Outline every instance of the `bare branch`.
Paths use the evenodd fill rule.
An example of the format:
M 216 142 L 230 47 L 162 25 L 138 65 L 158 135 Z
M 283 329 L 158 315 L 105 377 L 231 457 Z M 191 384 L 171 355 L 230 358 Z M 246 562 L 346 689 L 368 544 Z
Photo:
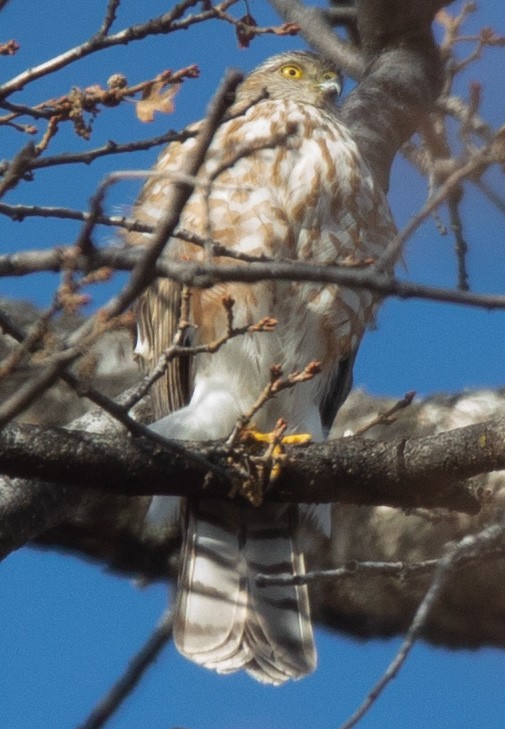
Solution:
M 429 437 L 377 442 L 355 437 L 297 448 L 286 448 L 287 458 L 275 486 L 266 496 L 267 500 L 307 503 L 333 502 L 433 508 L 437 506 L 475 513 L 480 507 L 480 495 L 472 493 L 471 487 L 458 481 L 481 473 L 505 468 L 505 451 L 503 447 L 505 420 L 497 420 L 466 427 Z M 158 444 L 143 439 L 132 441 L 55 428 L 8 424 L 0 434 L 0 468 L 9 476 L 34 478 L 44 474 L 45 479 L 72 483 L 82 487 L 91 484 L 102 492 L 130 495 L 164 494 L 224 498 L 235 485 L 233 471 L 228 470 L 228 449 L 216 444 L 196 443 L 169 442 L 161 451 Z M 205 481 L 206 461 L 213 465 L 212 484 Z M 223 476 L 228 471 L 231 481 Z
M 285 376 L 279 365 L 273 365 L 270 369 L 270 380 L 251 407 L 248 412 L 243 414 L 238 420 L 226 442 L 227 446 L 231 446 L 235 443 L 241 432 L 252 420 L 255 414 L 270 400 L 278 393 L 286 389 L 290 389 L 302 382 L 312 379 L 320 373 L 320 363 L 313 361 L 308 364 L 304 369 Z
M 325 580 L 333 581 L 350 578 L 354 578 L 361 573 L 393 576 L 404 580 L 408 575 L 423 572 L 431 572 L 438 563 L 439 559 L 429 559 L 413 563 L 397 562 L 354 561 L 340 567 L 333 569 L 309 571 L 302 575 L 283 574 L 277 575 L 258 574 L 256 580 L 257 586 L 308 584 Z
M 194 135 L 190 132 L 183 131 L 179 133 L 171 130 L 154 138 L 121 144 L 110 140 L 102 146 L 94 149 L 77 153 L 65 153 L 53 156 L 41 157 L 33 160 L 30 165 L 30 170 L 43 169 L 65 164 L 72 164 L 79 163 L 88 164 L 101 157 L 116 154 L 121 154 L 146 150 L 175 141 L 182 141 Z
M 82 58 L 106 48 L 141 40 L 150 35 L 167 34 L 213 18 L 219 18 L 219 13 L 234 4 L 238 0 L 226 0 L 199 13 L 183 18 L 185 11 L 191 7 L 197 4 L 198 0 L 181 0 L 170 12 L 142 24 L 126 28 L 112 35 L 106 35 L 100 32 L 92 38 L 77 46 L 41 64 L 23 72 L 0 87 L 0 98 L 4 98 L 16 91 L 20 90 L 29 83 L 48 74 L 56 71 Z
M 154 383 L 165 373 L 169 363 L 178 357 L 187 357 L 205 353 L 215 353 L 225 344 L 232 339 L 247 333 L 260 332 L 271 332 L 275 328 L 276 320 L 266 317 L 254 324 L 241 327 L 234 327 L 232 322 L 224 334 L 213 341 L 199 345 L 191 346 L 184 346 L 180 343 L 183 339 L 183 330 L 180 325 L 173 342 L 162 354 L 158 362 L 138 385 L 125 403 L 125 407 L 129 409 L 146 395 Z M 187 320 L 183 323 L 187 326 Z
M 77 210 L 61 207 L 41 206 L 17 204 L 12 205 L 0 202 L 0 213 L 5 215 L 13 220 L 18 222 L 23 221 L 25 217 L 37 217 L 63 219 L 82 221 L 87 221 L 91 214 L 90 212 Z M 125 230 L 152 233 L 154 228 L 153 226 L 142 223 L 133 219 L 122 216 L 114 216 L 96 215 L 96 224 L 125 228 Z
M 401 410 L 411 405 L 416 393 L 413 391 L 409 391 L 405 396 L 386 411 L 377 414 L 370 422 L 359 428 L 352 434 L 356 436 L 360 436 L 375 426 L 382 424 L 388 424 L 396 421 L 395 414 Z
M 280 261 L 270 262 L 250 262 L 248 266 L 210 264 L 172 261 L 162 258 L 153 264 L 152 271 L 155 275 L 173 279 L 184 285 L 205 288 L 223 282 L 235 281 L 249 283 L 265 280 L 305 281 L 336 284 L 352 288 L 365 288 L 384 296 L 395 296 L 402 299 L 415 298 L 482 308 L 490 310 L 505 308 L 505 294 L 485 294 L 435 287 L 402 280 L 371 268 L 350 267 L 344 264 L 340 266 L 319 266 L 303 262 Z M 38 271 L 59 271 L 62 265 L 62 254 L 66 248 L 47 251 L 36 251 L 0 256 L 0 276 L 24 275 Z M 95 250 L 91 256 L 81 260 L 77 258 L 76 265 L 82 270 L 87 271 L 109 266 L 117 270 L 133 270 L 144 250 L 139 246 L 134 250 L 119 250 L 114 248 Z
M 7 402 L 0 406 L 0 425 L 4 424 L 21 412 L 43 392 L 54 383 L 65 369 L 81 356 L 87 339 L 99 335 L 104 323 L 112 320 L 123 312 L 152 281 L 156 274 L 156 262 L 164 247 L 177 225 L 183 208 L 193 189 L 192 184 L 182 183 L 172 185 L 170 198 L 166 203 L 166 211 L 156 227 L 151 244 L 132 269 L 132 275 L 121 292 L 109 301 L 101 311 L 72 333 L 62 349 L 55 354 L 52 362 L 28 383 L 21 387 Z M 191 153 L 188 157 L 181 173 L 194 176 L 201 165 L 208 148 L 230 102 L 230 96 L 242 78 L 240 74 L 229 71 L 210 104 L 208 116 L 201 128 Z M 107 179 L 98 189 L 93 199 L 92 209 L 79 238 L 84 243 L 89 237 L 97 218 L 101 213 L 101 206 L 106 187 L 111 182 Z M 90 245 L 87 252 L 91 251 Z
M 0 183 L 0 198 L 9 190 L 17 185 L 20 179 L 30 172 L 31 165 L 37 155 L 34 144 L 29 141 L 18 153 L 9 165 Z
M 455 194 L 451 194 L 448 199 L 448 206 L 450 218 L 451 228 L 454 234 L 455 242 L 455 250 L 458 267 L 458 289 L 465 291 L 470 290 L 468 272 L 466 262 L 466 255 L 468 251 L 468 247 L 463 234 L 463 227 L 461 217 L 459 210 L 459 204 L 462 197 L 456 189 Z
M 332 60 L 352 78 L 359 79 L 363 74 L 365 65 L 362 58 L 358 52 L 350 46 L 341 41 L 332 29 L 324 12 L 316 8 L 306 6 L 298 0 L 270 0 L 270 3 L 274 8 L 286 21 L 297 24 L 300 28 L 300 33 L 309 45 L 328 58 Z
M 276 585 L 280 586 L 308 584 L 324 581 L 330 581 L 334 582 L 349 579 L 355 579 L 358 575 L 394 577 L 400 580 L 404 580 L 423 573 L 431 574 L 440 563 L 440 558 L 410 562 L 364 561 L 353 560 L 340 567 L 333 569 L 311 570 L 302 575 L 283 574 L 277 575 L 258 574 L 255 581 L 259 587 Z M 503 558 L 505 550 L 503 543 L 484 548 L 477 554 L 473 553 L 462 555 L 458 561 L 460 565 L 478 562 L 482 557 L 491 558 Z
M 488 198 L 499 211 L 505 215 L 505 199 L 495 192 L 489 184 L 488 184 L 482 177 L 478 179 L 473 181 L 476 186 L 481 192 L 484 196 Z
M 393 240 L 387 247 L 381 258 L 379 266 L 385 269 L 397 260 L 399 254 L 405 242 L 427 217 L 443 203 L 458 186 L 462 181 L 475 175 L 482 174 L 486 167 L 498 160 L 493 150 L 494 142 L 473 153 L 468 160 L 462 161 L 457 169 L 452 172 L 441 187 L 430 197 L 422 209 L 412 218 L 408 224 Z
M 104 36 L 108 34 L 110 29 L 116 18 L 117 11 L 122 0 L 109 0 L 108 3 L 105 16 L 101 27 L 98 32 L 97 36 Z
M 505 532 L 505 526 L 501 524 L 491 526 L 478 534 L 464 537 L 459 543 L 449 545 L 446 550 L 446 554 L 440 559 L 430 586 L 416 612 L 401 648 L 381 678 L 373 688 L 357 711 L 342 725 L 339 729 L 352 729 L 369 710 L 386 687 L 396 676 L 403 665 L 416 641 L 425 627 L 434 606 L 450 578 L 457 564 L 468 555 L 472 555 L 495 544 L 502 539 Z
M 139 683 L 148 668 L 154 663 L 161 651 L 172 637 L 173 614 L 167 610 L 160 620 L 158 625 L 146 643 L 141 649 L 131 660 L 125 672 L 103 699 L 97 705 L 79 729 L 99 729 L 104 726 Z

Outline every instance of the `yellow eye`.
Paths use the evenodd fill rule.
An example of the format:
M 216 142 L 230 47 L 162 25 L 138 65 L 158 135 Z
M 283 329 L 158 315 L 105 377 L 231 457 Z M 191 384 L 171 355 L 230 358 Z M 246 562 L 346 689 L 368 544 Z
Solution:
M 280 70 L 281 74 L 286 78 L 290 79 L 295 80 L 301 79 L 303 77 L 303 73 L 302 69 L 298 65 L 292 64 L 287 64 L 282 66 Z

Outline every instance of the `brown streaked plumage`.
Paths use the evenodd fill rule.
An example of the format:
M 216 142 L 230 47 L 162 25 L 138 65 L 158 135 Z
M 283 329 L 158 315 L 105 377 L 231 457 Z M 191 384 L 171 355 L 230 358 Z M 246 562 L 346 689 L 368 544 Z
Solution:
M 203 182 L 213 180 L 210 190 L 197 185 L 182 214 L 180 226 L 241 253 L 334 264 L 347 258 L 376 258 L 395 231 L 386 201 L 345 127 L 340 122 L 333 102 L 341 84 L 340 74 L 329 62 L 313 53 L 291 52 L 270 58 L 249 75 L 238 89 L 236 101 L 214 139 L 197 177 Z M 213 355 L 198 355 L 191 364 L 177 360 L 152 390 L 156 420 L 153 429 L 171 438 L 206 440 L 227 437 L 238 417 L 249 409 L 268 380 L 270 365 L 279 362 L 286 373 L 301 369 L 312 360 L 321 361 L 321 375 L 272 399 L 258 412 L 254 424 L 261 430 L 271 430 L 280 416 L 287 420 L 290 432 L 310 432 L 315 440 L 322 440 L 350 386 L 353 359 L 366 325 L 371 322 L 377 301 L 372 293 L 329 285 L 270 281 L 250 285 L 231 283 L 191 292 L 191 344 L 208 342 L 224 334 L 226 322 L 222 299 L 225 294 L 235 300 L 235 323 L 238 327 L 271 315 L 279 321 L 274 333 L 257 333 L 234 339 Z M 314 523 L 310 513 L 294 505 L 265 504 L 258 508 L 233 502 L 184 502 L 181 511 L 184 522 L 184 542 L 178 586 L 174 635 L 179 651 L 196 662 L 224 673 L 243 668 L 260 681 L 277 684 L 313 671 L 316 660 L 306 587 L 257 588 L 255 573 L 304 572 L 303 523 Z M 146 292 L 138 306 L 138 351 L 148 371 L 174 336 L 179 315 L 180 289 L 173 281 L 159 281 Z M 153 177 L 145 186 L 135 209 L 137 219 L 154 224 L 162 216 L 171 178 Z M 176 172 L 194 140 L 170 145 L 159 158 L 155 170 Z M 198 247 L 174 238 L 167 246 L 168 254 L 178 259 L 204 260 L 206 253 Z M 156 498 L 148 516 L 152 522 L 174 518 L 170 500 Z M 150 236 L 131 234 L 128 241 L 134 245 L 148 242 Z

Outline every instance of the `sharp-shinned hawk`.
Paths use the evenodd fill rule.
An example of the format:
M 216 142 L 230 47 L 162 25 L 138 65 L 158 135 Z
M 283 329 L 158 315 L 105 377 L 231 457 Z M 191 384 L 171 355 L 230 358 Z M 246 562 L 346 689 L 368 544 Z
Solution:
M 377 258 L 395 231 L 385 196 L 340 118 L 334 101 L 341 88 L 341 75 L 332 63 L 311 52 L 287 52 L 270 58 L 248 75 L 238 88 L 235 101 L 213 139 L 180 222 L 180 227 L 238 253 L 278 260 L 294 260 L 326 265 Z M 217 340 L 226 330 L 225 296 L 234 299 L 234 323 L 238 328 L 270 316 L 278 320 L 274 331 L 252 333 L 231 339 L 214 354 L 206 353 L 172 362 L 165 376 L 155 383 L 152 393 L 156 423 L 152 428 L 168 438 L 184 440 L 213 440 L 227 437 L 242 414 L 249 410 L 269 379 L 270 366 L 280 364 L 285 374 L 302 369 L 312 360 L 320 361 L 321 374 L 270 399 L 253 419 L 258 430 L 271 431 L 280 417 L 288 422 L 288 432 L 309 432 L 315 441 L 325 439 L 337 409 L 349 390 L 354 356 L 366 326 L 372 321 L 378 297 L 368 290 L 315 283 L 270 280 L 252 284 L 226 283 L 191 291 L 191 322 L 188 344 L 196 345 Z M 184 539 L 175 610 L 174 637 L 179 651 L 195 662 L 223 673 L 243 668 L 261 682 L 278 684 L 314 670 L 316 659 L 306 586 L 257 587 L 256 573 L 304 573 L 304 559 L 301 541 L 303 523 L 313 519 L 314 509 L 295 505 L 266 503 L 257 508 L 245 502 L 210 500 L 184 501 L 178 517 L 184 519 Z M 138 305 L 138 352 L 148 372 L 173 339 L 180 316 L 181 285 L 160 278 L 146 292 Z M 154 225 L 163 216 L 173 175 L 149 178 L 135 207 L 136 218 Z M 155 171 L 175 174 L 196 142 L 194 138 L 172 144 L 160 155 Z M 180 261 L 209 261 L 209 251 L 175 236 L 167 243 L 166 254 Z M 167 497 L 155 497 L 149 516 L 150 520 L 175 518 L 176 510 L 167 507 Z M 129 234 L 130 244 L 149 244 L 149 235 Z M 211 259 L 216 264 L 234 262 L 223 256 Z

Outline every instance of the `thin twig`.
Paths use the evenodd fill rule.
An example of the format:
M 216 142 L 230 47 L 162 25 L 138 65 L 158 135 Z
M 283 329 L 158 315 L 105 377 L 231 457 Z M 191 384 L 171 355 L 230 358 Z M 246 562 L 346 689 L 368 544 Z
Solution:
M 294 372 L 285 377 L 279 365 L 275 365 L 270 368 L 270 380 L 249 410 L 238 419 L 231 433 L 226 442 L 227 447 L 233 446 L 246 426 L 250 423 L 255 415 L 265 404 L 283 390 L 289 389 L 302 382 L 313 379 L 321 371 L 319 362 L 312 361 L 302 370 Z
M 17 222 L 21 222 L 27 217 L 35 217 L 64 219 L 80 221 L 88 221 L 90 214 L 88 211 L 84 211 L 61 207 L 14 204 L 9 204 L 0 202 L 0 213 Z M 107 216 L 103 215 L 96 218 L 97 224 L 124 228 L 129 231 L 152 233 L 154 229 L 153 225 L 148 225 L 127 217 L 121 216 Z
M 377 266 L 381 270 L 387 270 L 397 259 L 405 242 L 412 234 L 448 197 L 454 189 L 458 187 L 461 182 L 483 170 L 495 160 L 491 144 L 474 153 L 468 160 L 461 163 L 459 167 L 447 178 L 442 186 L 431 196 L 423 207 L 393 239 L 381 256 Z
M 238 0 L 225 0 L 217 5 L 201 12 L 184 18 L 182 17 L 187 9 L 197 4 L 198 0 L 181 0 L 170 12 L 139 25 L 131 26 L 111 35 L 97 35 L 77 46 L 43 63 L 28 69 L 4 84 L 0 88 L 0 97 L 4 98 L 35 80 L 69 65 L 89 55 L 110 47 L 127 44 L 131 42 L 143 40 L 147 36 L 174 32 L 211 19 L 219 18 L 219 11 L 226 10 Z
M 136 141 L 123 144 L 117 143 L 111 140 L 107 141 L 103 146 L 90 150 L 77 153 L 67 153 L 35 159 L 31 164 L 31 169 L 43 169 L 60 165 L 82 163 L 87 165 L 97 159 L 106 156 L 114 154 L 126 154 L 132 152 L 146 150 L 175 141 L 184 142 L 187 138 L 195 136 L 193 132 L 187 131 L 177 132 L 170 130 L 164 134 L 150 139 Z
M 33 143 L 31 141 L 23 147 L 9 164 L 0 183 L 0 198 L 9 190 L 16 186 L 21 179 L 30 172 L 32 163 L 37 158 L 37 153 Z
M 109 0 L 108 3 L 105 16 L 97 35 L 100 37 L 106 36 L 109 32 L 110 29 L 116 18 L 117 11 L 122 0 Z
M 460 291 L 468 291 L 470 287 L 469 284 L 469 279 L 466 261 L 466 256 L 468 252 L 468 246 L 463 235 L 463 229 L 462 222 L 459 210 L 459 204 L 461 199 L 461 195 L 456 189 L 456 194 L 449 195 L 447 203 L 449 212 L 451 228 L 454 234 L 455 242 L 454 248 L 456 255 L 458 271 L 458 282 L 457 286 Z
M 410 391 L 405 394 L 405 396 L 386 411 L 378 414 L 368 423 L 356 430 L 352 435 L 360 436 L 375 426 L 383 424 L 390 424 L 396 421 L 396 417 L 393 417 L 397 412 L 410 406 L 415 396 L 415 391 Z
M 355 578 L 358 574 L 390 576 L 402 579 L 412 574 L 417 574 L 421 572 L 430 572 L 440 561 L 436 559 L 428 559 L 422 561 L 410 563 L 402 562 L 358 561 L 353 561 L 335 569 L 315 570 L 296 575 L 290 574 L 269 575 L 260 573 L 256 577 L 256 584 L 261 587 L 274 585 L 278 586 L 299 585 L 323 581 L 335 581 L 348 578 Z
M 473 132 L 477 134 L 487 143 L 491 143 L 494 137 L 494 132 L 491 126 L 476 114 L 469 115 L 469 106 L 461 98 L 454 96 L 448 96 L 440 99 L 436 102 L 436 106 L 442 113 L 450 115 L 457 119 L 460 123 L 465 125 L 470 128 Z
M 482 177 L 473 181 L 473 182 L 483 195 L 489 199 L 492 203 L 501 213 L 505 215 L 505 198 L 501 197 Z
M 190 357 L 205 353 L 215 353 L 230 340 L 248 333 L 263 332 L 272 332 L 276 325 L 276 320 L 269 317 L 264 317 L 256 323 L 240 327 L 228 326 L 226 332 L 220 337 L 208 343 L 191 346 L 184 346 L 180 343 L 183 339 L 183 327 L 179 326 L 172 344 L 163 352 L 154 368 L 143 379 L 130 395 L 129 399 L 124 406 L 129 409 L 142 399 L 156 381 L 165 373 L 169 363 L 178 357 Z
M 256 583 L 259 587 L 268 586 L 285 586 L 309 584 L 324 581 L 336 582 L 340 580 L 355 579 L 357 575 L 393 577 L 402 580 L 418 574 L 432 572 L 439 563 L 441 559 L 427 559 L 415 562 L 360 561 L 353 560 L 338 568 L 317 570 L 311 570 L 302 575 L 285 574 L 271 575 L 259 573 L 256 577 Z M 491 558 L 502 559 L 504 554 L 505 547 L 501 544 L 482 549 L 477 556 L 471 553 L 464 555 L 458 560 L 458 564 L 469 564 L 485 556 Z M 413 509 L 409 514 L 415 513 Z M 449 517 L 454 518 L 453 514 Z
M 146 671 L 155 661 L 162 650 L 171 638 L 172 634 L 173 618 L 172 613 L 167 610 L 162 617 L 159 623 L 143 647 L 131 660 L 125 672 L 107 694 L 95 707 L 79 729 L 99 729 L 104 726 L 139 683 Z
M 501 524 L 496 524 L 475 535 L 466 536 L 460 542 L 448 545 L 445 555 L 439 560 L 430 586 L 416 612 L 401 648 L 380 679 L 368 694 L 365 700 L 354 714 L 345 722 L 341 725 L 340 729 L 350 729 L 356 725 L 370 709 L 389 683 L 394 679 L 405 662 L 411 650 L 426 624 L 432 609 L 441 594 L 458 563 L 468 555 L 473 555 L 496 544 L 503 536 L 505 532 L 505 526 Z
M 92 213 L 88 211 L 83 211 L 62 207 L 41 206 L 17 204 L 13 205 L 0 202 L 0 212 L 18 223 L 26 217 L 35 217 L 65 219 L 87 222 Z M 224 257 L 237 260 L 260 263 L 274 260 L 265 254 L 255 256 L 240 252 L 186 229 L 175 229 L 173 237 L 209 250 L 213 256 Z M 101 225 L 121 228 L 128 231 L 147 233 L 153 233 L 155 228 L 151 225 L 124 216 L 110 215 L 102 215 L 94 213 L 95 225 Z M 12 254 L 7 264 L 7 256 L 0 256 L 3 265 L 11 266 L 11 275 L 21 275 L 31 272 L 30 265 L 36 266 L 43 265 L 40 257 L 31 257 L 30 251 L 26 251 L 26 255 L 22 253 Z M 131 172 L 115 173 L 116 179 L 127 179 L 133 176 Z M 64 250 L 59 246 L 54 252 Z M 180 173 L 176 173 L 176 177 L 180 177 Z

